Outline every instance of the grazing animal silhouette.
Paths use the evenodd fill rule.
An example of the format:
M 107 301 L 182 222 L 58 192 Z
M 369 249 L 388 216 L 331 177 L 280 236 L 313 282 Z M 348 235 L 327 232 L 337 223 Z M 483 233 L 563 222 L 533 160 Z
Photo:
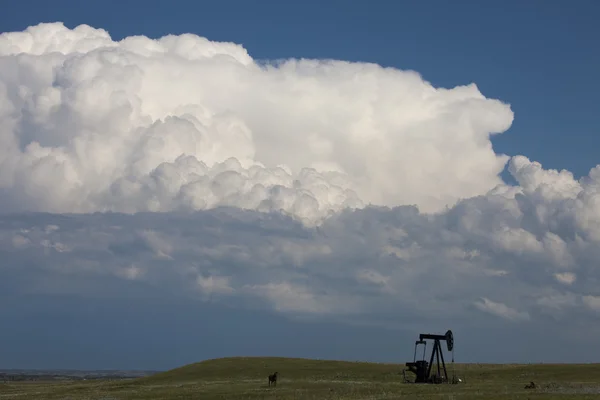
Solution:
M 536 385 L 532 380 L 529 384 L 525 385 L 525 389 L 535 389 L 536 387 Z
M 271 385 L 272 382 L 275 387 L 277 383 L 277 378 L 278 372 L 275 372 L 275 373 L 268 376 L 268 383 L 270 387 Z

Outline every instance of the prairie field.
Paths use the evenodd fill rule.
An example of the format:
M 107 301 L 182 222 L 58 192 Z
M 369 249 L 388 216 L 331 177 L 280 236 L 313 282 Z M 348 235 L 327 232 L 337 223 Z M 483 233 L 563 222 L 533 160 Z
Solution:
M 542 399 L 600 399 L 600 364 L 462 364 L 448 365 L 448 374 L 452 376 L 452 370 L 463 382 L 456 384 L 423 384 L 405 383 L 402 372 L 405 364 L 389 364 L 284 358 L 237 357 L 211 360 L 189 365 L 147 377 L 128 380 L 99 380 L 52 382 L 0 382 L 0 399 L 73 400 L 176 399 L 374 399 Z M 268 387 L 268 374 L 279 372 L 277 386 Z M 536 383 L 536 389 L 526 389 L 525 385 L 532 381 Z

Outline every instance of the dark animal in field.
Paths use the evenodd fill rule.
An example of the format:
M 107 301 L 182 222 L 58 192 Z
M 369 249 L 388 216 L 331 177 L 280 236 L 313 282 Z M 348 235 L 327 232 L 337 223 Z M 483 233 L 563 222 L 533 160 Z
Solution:
M 271 385 L 272 382 L 274 386 L 276 386 L 277 382 L 277 380 L 278 372 L 275 372 L 275 373 L 268 376 L 268 383 L 270 387 Z
M 529 384 L 525 385 L 524 389 L 535 389 L 536 387 L 536 385 L 532 380 Z

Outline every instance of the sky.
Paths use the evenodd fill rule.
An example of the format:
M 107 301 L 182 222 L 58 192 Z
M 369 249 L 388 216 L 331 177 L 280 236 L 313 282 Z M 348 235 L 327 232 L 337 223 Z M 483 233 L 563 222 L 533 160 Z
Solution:
M 598 48 L 600 6 L 595 1 L 406 2 L 206 2 L 18 2 L 0 17 L 0 248 L 2 320 L 0 359 L 1 368 L 166 369 L 205 359 L 239 355 L 269 355 L 404 363 L 411 360 L 417 334 L 454 331 L 457 362 L 593 362 L 600 354 L 594 345 L 600 326 L 600 169 L 597 165 L 600 54 Z

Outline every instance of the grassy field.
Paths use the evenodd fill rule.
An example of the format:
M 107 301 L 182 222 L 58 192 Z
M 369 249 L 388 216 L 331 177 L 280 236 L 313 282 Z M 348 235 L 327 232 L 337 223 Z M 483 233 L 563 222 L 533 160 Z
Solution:
M 455 373 L 465 381 L 456 385 L 443 384 L 437 385 L 403 383 L 402 373 L 403 365 L 278 358 L 225 358 L 193 364 L 145 378 L 123 381 L 21 382 L 0 383 L 0 399 L 46 399 L 93 400 L 150 399 L 315 399 L 383 399 L 410 398 L 435 399 L 596 399 L 600 398 L 600 364 L 574 365 L 519 365 L 455 364 Z M 268 387 L 267 375 L 275 371 L 280 372 L 277 387 Z M 538 389 L 524 389 L 525 384 L 533 381 L 538 385 Z

